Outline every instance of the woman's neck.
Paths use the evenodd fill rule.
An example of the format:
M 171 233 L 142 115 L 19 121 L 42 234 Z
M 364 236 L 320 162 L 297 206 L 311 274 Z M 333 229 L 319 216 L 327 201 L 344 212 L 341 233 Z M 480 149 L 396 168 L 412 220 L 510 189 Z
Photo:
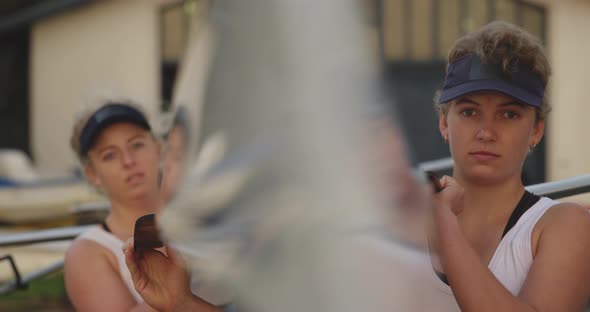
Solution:
M 143 215 L 154 213 L 158 213 L 163 205 L 158 195 L 154 197 L 146 198 L 139 200 L 134 200 L 122 202 L 118 201 L 111 201 L 111 210 L 105 220 L 113 235 L 124 241 L 133 236 L 133 233 L 136 220 Z
M 519 176 L 514 178 L 496 183 L 482 184 L 464 178 L 458 174 L 455 178 L 464 189 L 464 208 L 463 212 L 471 216 L 476 216 L 492 221 L 498 218 L 502 219 L 510 215 L 524 193 L 524 187 Z

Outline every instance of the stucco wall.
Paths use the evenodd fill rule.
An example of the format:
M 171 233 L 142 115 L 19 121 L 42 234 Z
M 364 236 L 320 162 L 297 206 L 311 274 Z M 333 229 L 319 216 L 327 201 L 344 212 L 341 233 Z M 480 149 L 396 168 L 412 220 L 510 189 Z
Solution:
M 551 99 L 553 106 L 547 137 L 549 141 L 548 156 L 548 170 L 550 179 L 555 180 L 590 173 L 590 145 L 586 142 L 590 129 L 590 93 L 588 89 L 590 85 L 590 57 L 590 38 L 586 33 L 590 26 L 590 1 L 560 1 L 550 6 L 549 51 L 554 72 L 551 89 Z
M 159 9 L 162 4 L 169 1 L 136 1 L 97 1 L 89 5 L 38 22 L 32 27 L 31 40 L 31 145 L 36 164 L 42 172 L 61 172 L 76 165 L 75 158 L 69 148 L 68 141 L 75 113 L 84 106 L 95 102 L 101 98 L 117 96 L 127 97 L 141 102 L 152 116 L 156 113 L 160 102 L 160 86 Z

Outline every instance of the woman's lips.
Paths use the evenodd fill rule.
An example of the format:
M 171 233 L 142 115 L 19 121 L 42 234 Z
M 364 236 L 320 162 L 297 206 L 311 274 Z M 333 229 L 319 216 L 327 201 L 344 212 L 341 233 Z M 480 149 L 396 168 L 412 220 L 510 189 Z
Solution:
M 500 157 L 500 155 L 493 153 L 485 151 L 475 151 L 477 152 L 473 152 L 469 153 L 469 155 L 479 161 L 487 161 L 494 160 Z
M 127 177 L 126 182 L 133 185 L 143 182 L 144 176 L 144 174 L 142 173 L 134 173 Z

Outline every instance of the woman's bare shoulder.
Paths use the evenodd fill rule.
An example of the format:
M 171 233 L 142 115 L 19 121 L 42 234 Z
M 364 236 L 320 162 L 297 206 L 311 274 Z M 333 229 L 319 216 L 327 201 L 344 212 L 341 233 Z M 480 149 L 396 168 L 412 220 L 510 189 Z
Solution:
M 70 299 L 77 310 L 100 311 L 126 310 L 136 305 L 135 301 L 124 283 L 119 273 L 115 256 L 107 249 L 94 241 L 83 239 L 79 239 L 74 241 L 66 254 L 65 261 L 65 276 L 66 288 Z M 105 297 L 110 299 L 107 301 L 104 300 Z M 95 291 L 87 291 L 92 288 Z
M 587 241 L 590 245 L 590 212 L 587 208 L 575 203 L 564 202 L 553 205 L 541 218 L 538 223 L 538 233 L 541 238 L 545 233 L 564 238 L 572 238 L 579 242 L 583 242 Z M 568 241 L 564 241 L 564 243 L 568 243 Z
M 83 239 L 78 239 L 73 241 L 72 245 L 68 249 L 65 255 L 65 262 L 66 270 L 68 266 L 74 266 L 78 263 L 85 266 L 97 265 L 101 266 L 107 264 L 111 267 L 116 268 L 116 258 L 111 252 L 101 245 L 91 240 Z
M 557 203 L 547 210 L 534 227 L 531 239 L 533 255 L 536 255 L 542 237 L 547 238 L 545 234 L 549 234 L 553 236 L 558 236 L 564 244 L 571 243 L 566 239 L 578 237 L 575 239 L 585 241 L 590 245 L 590 212 L 586 208 L 574 203 L 565 202 L 561 203 Z
M 84 258 L 91 255 L 96 256 L 104 254 L 104 247 L 97 243 L 93 241 L 86 239 L 77 239 L 72 242 L 66 253 L 66 258 L 72 258 L 76 259 L 79 258 Z
M 538 307 L 544 307 L 548 310 L 557 311 L 580 311 L 580 307 L 585 303 L 590 292 L 590 286 L 587 282 L 590 278 L 590 268 L 587 264 L 587 260 L 590 256 L 590 213 L 584 208 L 579 205 L 571 203 L 560 203 L 553 206 L 542 216 L 537 225 L 541 225 L 540 230 L 532 239 L 537 241 L 533 250 L 534 260 L 524 285 L 519 296 L 526 299 L 532 305 Z
M 569 202 L 562 202 L 554 205 L 547 211 L 539 221 L 544 223 L 544 226 L 570 226 L 574 224 L 585 224 L 590 226 L 590 211 L 586 208 L 578 204 Z

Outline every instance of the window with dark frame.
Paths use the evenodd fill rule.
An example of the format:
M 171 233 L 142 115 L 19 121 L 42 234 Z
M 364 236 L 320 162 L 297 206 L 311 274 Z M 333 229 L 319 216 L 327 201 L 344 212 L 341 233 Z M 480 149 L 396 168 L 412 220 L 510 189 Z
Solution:
M 382 39 L 382 53 L 385 62 L 423 61 L 444 60 L 450 47 L 457 38 L 493 20 L 503 20 L 519 25 L 545 42 L 546 36 L 546 12 L 544 7 L 524 1 L 514 0 L 378 0 L 381 19 Z
M 160 108 L 162 112 L 168 112 L 173 106 L 172 100 L 175 81 L 178 71 L 178 67 L 183 57 L 188 43 L 191 26 L 191 21 L 194 15 L 205 10 L 207 4 L 207 0 L 185 0 L 163 6 L 160 11 L 160 50 L 161 72 L 161 95 L 162 103 Z

